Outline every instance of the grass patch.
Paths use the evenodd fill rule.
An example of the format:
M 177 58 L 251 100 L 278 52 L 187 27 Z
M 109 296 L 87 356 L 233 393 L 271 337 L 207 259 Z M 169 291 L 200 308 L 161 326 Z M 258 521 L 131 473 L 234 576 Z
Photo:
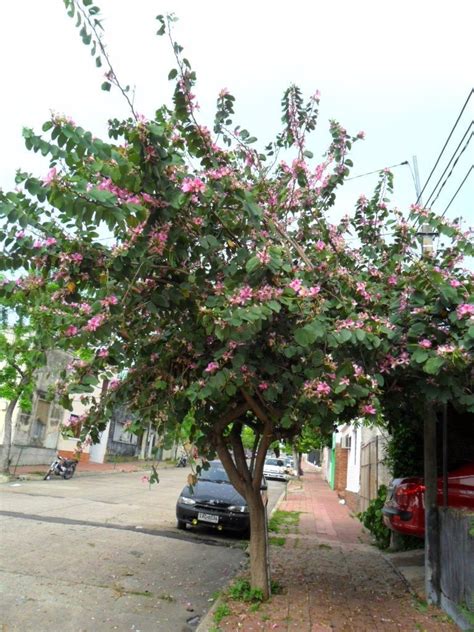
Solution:
M 269 522 L 269 530 L 275 533 L 289 533 L 291 529 L 294 529 L 299 523 L 299 517 L 301 512 L 294 511 L 290 511 L 276 510 L 273 514 Z
M 271 580 L 271 594 L 273 595 L 280 594 L 282 591 L 282 587 L 277 581 Z
M 223 619 L 231 614 L 231 611 L 229 607 L 226 603 L 222 603 L 217 606 L 217 607 L 214 613 L 213 617 L 216 624 L 219 624 L 222 620 Z
M 229 588 L 227 592 L 232 599 L 247 602 L 262 602 L 264 598 L 263 591 L 257 588 L 252 588 L 249 581 L 244 579 L 237 579 Z
M 414 606 L 417 611 L 424 614 L 428 611 L 428 603 L 424 600 L 416 597 L 413 603 Z
M 269 544 L 276 546 L 284 546 L 286 542 L 285 538 L 281 536 L 270 536 L 269 539 Z

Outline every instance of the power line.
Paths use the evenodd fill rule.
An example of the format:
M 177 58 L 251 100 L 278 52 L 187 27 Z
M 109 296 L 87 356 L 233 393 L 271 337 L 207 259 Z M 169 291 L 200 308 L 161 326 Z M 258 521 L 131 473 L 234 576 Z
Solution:
M 452 162 L 457 152 L 464 141 L 466 137 L 474 123 L 472 120 L 461 140 L 455 150 L 451 158 L 446 167 L 435 186 L 432 191 L 425 204 L 426 207 L 428 207 L 430 201 L 442 179 L 446 173 Z M 472 133 L 471 136 L 472 138 Z
M 464 146 L 462 150 L 456 159 L 453 165 L 451 170 L 446 178 L 442 184 L 434 200 L 433 201 L 431 207 L 435 204 L 445 185 L 451 176 L 458 162 L 471 140 L 474 135 L 474 132 L 473 132 Z
M 451 138 L 468 103 L 470 99 L 474 92 L 474 88 L 472 88 L 466 100 L 446 141 L 427 180 L 420 193 L 417 199 L 416 204 L 418 204 L 438 164 Z
M 452 203 L 461 189 L 467 179 L 474 168 L 474 165 L 471 165 L 471 166 L 463 180 L 453 196 L 448 205 L 440 217 L 444 217 L 444 216 Z
M 355 176 L 348 178 L 346 178 L 346 181 L 356 179 L 370 175 L 374 174 L 379 173 L 385 169 L 391 169 L 404 165 L 409 165 L 409 161 L 403 161 L 403 162 L 387 167 L 386 167 L 369 172 Z

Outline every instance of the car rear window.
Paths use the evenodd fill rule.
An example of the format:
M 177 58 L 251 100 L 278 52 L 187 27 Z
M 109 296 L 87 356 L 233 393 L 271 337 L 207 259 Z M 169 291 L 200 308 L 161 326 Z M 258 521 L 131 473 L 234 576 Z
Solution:
M 206 470 L 203 469 L 199 477 L 201 481 L 202 480 L 206 480 L 216 482 L 230 482 L 227 474 L 221 463 L 219 464 L 211 463 L 210 467 Z

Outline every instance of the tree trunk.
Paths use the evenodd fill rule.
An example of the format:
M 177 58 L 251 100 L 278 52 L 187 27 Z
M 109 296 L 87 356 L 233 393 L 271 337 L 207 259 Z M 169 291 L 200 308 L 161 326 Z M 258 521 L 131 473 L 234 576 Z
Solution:
M 256 491 L 247 489 L 246 498 L 248 504 L 250 521 L 250 561 L 251 587 L 262 591 L 265 600 L 269 598 L 270 594 L 270 581 L 267 526 L 266 517 L 266 509 L 262 500 L 260 490 Z
M 18 398 L 16 398 L 9 402 L 5 415 L 3 445 L 2 457 L 0 465 L 0 471 L 5 474 L 9 474 L 10 468 L 10 459 L 12 443 L 12 425 L 13 413 L 17 404 Z

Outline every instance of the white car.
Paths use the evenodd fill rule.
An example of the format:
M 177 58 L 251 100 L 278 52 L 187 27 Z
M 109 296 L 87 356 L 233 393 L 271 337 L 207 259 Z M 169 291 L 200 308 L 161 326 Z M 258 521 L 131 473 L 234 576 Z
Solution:
M 265 461 L 263 471 L 264 476 L 269 479 L 275 479 L 279 480 L 288 481 L 290 478 L 289 470 L 285 463 L 284 459 L 278 458 L 267 458 Z

